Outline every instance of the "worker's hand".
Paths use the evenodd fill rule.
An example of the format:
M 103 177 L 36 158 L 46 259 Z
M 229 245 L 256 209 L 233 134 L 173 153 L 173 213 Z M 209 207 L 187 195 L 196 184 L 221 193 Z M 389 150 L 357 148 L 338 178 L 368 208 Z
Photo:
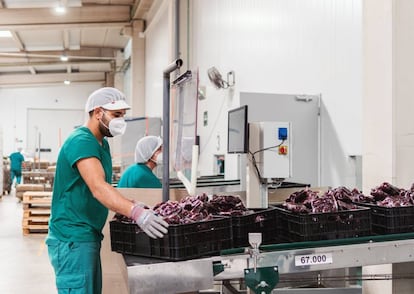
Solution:
M 153 211 L 149 209 L 145 209 L 137 204 L 133 206 L 131 214 L 131 218 L 135 220 L 136 224 L 150 237 L 155 239 L 157 238 L 161 238 L 168 232 L 167 227 L 168 229 L 168 224 L 160 217 L 156 215 Z
M 134 199 L 132 199 L 131 202 L 135 205 L 137 205 L 141 207 L 146 209 L 150 209 L 150 207 L 148 207 L 145 203 L 138 201 Z

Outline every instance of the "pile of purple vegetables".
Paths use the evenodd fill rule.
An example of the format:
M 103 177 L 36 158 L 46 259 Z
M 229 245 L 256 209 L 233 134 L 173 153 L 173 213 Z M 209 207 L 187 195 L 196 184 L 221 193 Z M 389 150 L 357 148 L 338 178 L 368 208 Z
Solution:
M 194 196 L 188 196 L 179 201 L 169 201 L 158 204 L 154 207 L 154 211 L 159 215 L 163 217 L 166 222 L 170 224 L 185 224 L 200 221 L 212 220 L 213 216 L 224 215 L 228 216 L 235 215 L 242 215 L 248 211 L 241 200 L 238 196 L 228 195 L 213 195 L 211 199 L 205 194 Z
M 213 195 L 211 200 L 208 203 L 208 209 L 212 214 L 216 215 L 229 216 L 244 215 L 250 211 L 246 208 L 241 200 L 238 196 L 226 195 Z
M 409 190 L 397 187 L 389 183 L 385 182 L 379 186 L 371 189 L 370 195 L 365 196 L 361 192 L 359 196 L 354 199 L 354 202 L 375 204 L 376 205 L 384 207 L 393 207 L 414 206 L 414 183 Z
M 355 209 L 359 207 L 354 203 L 366 203 L 373 204 L 384 207 L 393 207 L 410 206 L 414 205 L 414 183 L 409 190 L 402 189 L 385 182 L 379 186 L 371 189 L 370 195 L 365 195 L 357 189 L 350 190 L 343 186 L 329 190 L 322 195 L 319 195 L 317 191 L 313 191 L 308 188 L 293 193 L 284 201 L 283 206 L 287 209 L 296 213 L 313 213 L 334 212 Z
M 207 209 L 205 204 L 208 202 L 208 197 L 205 195 L 198 195 L 194 197 L 188 196 L 184 198 L 180 201 L 169 201 L 160 203 L 156 205 L 153 209 L 158 215 L 162 216 L 167 223 L 172 224 L 185 224 L 194 222 L 199 221 L 208 220 L 212 218 L 212 216 Z
M 352 196 L 356 191 L 351 191 L 344 187 L 340 187 L 329 190 L 322 195 L 319 195 L 317 191 L 313 191 L 308 188 L 292 193 L 285 201 L 283 204 L 284 207 L 289 210 L 296 213 L 303 213 L 307 214 L 312 213 L 320 213 L 335 212 L 354 209 L 358 208 L 356 204 L 353 203 Z
M 162 202 L 154 206 L 153 210 L 169 224 L 186 224 L 201 221 L 206 221 L 211 219 L 215 216 L 224 216 L 243 215 L 249 212 L 246 208 L 241 200 L 238 196 L 228 195 L 214 195 L 210 198 L 205 194 L 194 196 L 188 196 L 179 201 L 172 201 Z M 125 222 L 133 222 L 132 220 L 124 216 L 117 214 L 114 219 Z

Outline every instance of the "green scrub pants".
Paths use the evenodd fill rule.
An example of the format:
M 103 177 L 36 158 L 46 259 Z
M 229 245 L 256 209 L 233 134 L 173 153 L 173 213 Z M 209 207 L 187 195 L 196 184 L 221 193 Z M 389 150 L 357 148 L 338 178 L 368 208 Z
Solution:
M 21 183 L 22 172 L 17 170 L 10 170 L 10 185 L 14 184 L 13 183 L 15 177 L 16 179 L 16 185 Z
M 48 250 L 49 258 L 54 269 L 56 278 L 56 285 L 59 294 L 101 294 L 102 290 L 102 276 L 100 254 L 101 242 L 63 242 L 55 238 L 49 233 L 46 243 L 48 246 Z

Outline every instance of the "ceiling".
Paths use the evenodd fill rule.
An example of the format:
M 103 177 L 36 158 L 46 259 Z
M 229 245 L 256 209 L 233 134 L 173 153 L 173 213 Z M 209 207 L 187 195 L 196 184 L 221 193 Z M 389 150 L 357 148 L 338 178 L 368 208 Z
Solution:
M 9 31 L 10 37 L 0 37 L 0 87 L 12 87 L 61 83 L 65 80 L 75 83 L 96 82 L 104 82 L 107 75 L 123 69 L 123 60 L 119 60 L 120 54 L 129 40 L 127 29 L 131 27 L 132 20 L 144 20 L 154 0 L 0 0 L 0 34 L 4 31 Z M 65 54 L 69 60 L 63 61 L 59 58 Z M 56 11 L 57 6 L 65 11 Z

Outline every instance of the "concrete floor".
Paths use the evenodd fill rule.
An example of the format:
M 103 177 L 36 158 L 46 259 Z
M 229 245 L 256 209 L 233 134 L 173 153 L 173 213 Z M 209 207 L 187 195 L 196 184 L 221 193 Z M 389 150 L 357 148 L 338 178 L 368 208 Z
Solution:
M 57 293 L 55 286 L 53 269 L 49 262 L 46 245 L 44 243 L 46 234 L 32 234 L 25 236 L 22 233 L 22 205 L 15 196 L 13 189 L 10 195 L 3 195 L 0 201 L 0 293 L 5 294 L 19 294 L 23 293 L 38 294 L 52 294 Z

